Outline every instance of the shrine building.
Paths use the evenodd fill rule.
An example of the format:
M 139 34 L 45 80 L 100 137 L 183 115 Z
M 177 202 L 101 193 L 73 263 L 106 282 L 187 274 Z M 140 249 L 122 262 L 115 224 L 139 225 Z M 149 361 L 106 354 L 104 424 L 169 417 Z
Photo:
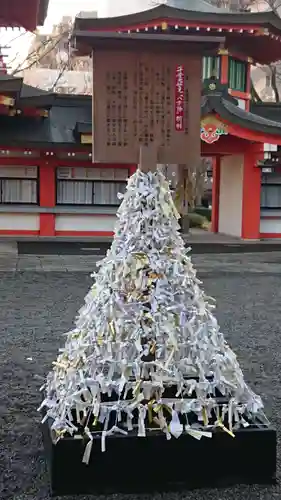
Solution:
M 178 9 L 164 5 L 142 12 L 115 18 L 89 18 L 84 13 L 76 18 L 72 42 L 80 55 L 88 55 L 97 48 L 114 43 L 126 62 L 126 48 L 128 40 L 135 45 L 135 50 L 148 52 L 151 42 L 155 48 L 165 40 L 178 48 L 178 63 L 169 76 L 174 97 L 167 104 L 170 114 L 164 117 L 159 104 L 142 102 L 143 109 L 148 111 L 151 120 L 162 121 L 163 136 L 160 140 L 167 145 L 173 136 L 180 137 L 197 119 L 202 155 L 213 159 L 212 231 L 251 240 L 270 238 L 281 238 L 281 163 L 279 164 L 279 147 L 281 143 L 281 104 L 254 102 L 251 97 L 251 66 L 255 64 L 268 64 L 281 59 L 281 20 L 273 12 L 261 13 L 232 13 L 212 7 L 200 0 L 186 0 L 186 9 Z M 127 177 L 136 170 L 138 156 L 132 151 L 126 156 L 127 141 L 132 131 L 128 130 L 124 118 L 126 107 L 134 108 L 134 93 L 127 93 L 129 81 L 119 58 L 110 68 L 94 73 L 94 106 L 90 96 L 56 95 L 25 85 L 21 79 L 0 72 L 0 128 L 1 132 L 0 155 L 0 235 L 51 237 L 70 236 L 112 236 L 119 202 L 116 194 L 125 189 Z M 192 53 L 198 46 L 202 59 L 202 93 L 192 84 L 187 93 L 188 76 L 184 57 L 188 46 Z M 161 59 L 160 54 L 154 74 L 150 69 L 149 78 L 161 86 Z M 163 154 L 160 150 L 159 164 L 175 163 L 168 147 Z M 192 100 L 198 97 L 201 101 L 201 118 L 192 113 Z M 95 137 L 95 121 L 98 116 L 103 116 L 103 132 Z M 104 94 L 95 97 L 95 85 L 103 82 Z M 152 140 L 145 126 L 142 134 L 144 145 Z M 179 151 L 177 164 L 184 163 L 183 152 Z M 190 103 L 185 109 L 181 105 L 181 99 Z M 145 67 L 142 85 L 146 85 Z M 107 95 L 108 87 L 111 93 L 111 101 Z M 129 100 L 124 103 L 125 94 Z M 194 71 L 199 71 L 195 64 Z

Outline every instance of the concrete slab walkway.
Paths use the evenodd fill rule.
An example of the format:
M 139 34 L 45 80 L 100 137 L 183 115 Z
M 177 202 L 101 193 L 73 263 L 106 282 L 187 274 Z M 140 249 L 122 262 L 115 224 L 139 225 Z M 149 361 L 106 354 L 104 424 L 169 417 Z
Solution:
M 101 259 L 110 245 L 112 238 L 62 238 L 28 238 L 24 237 L 15 239 L 10 237 L 0 238 L 0 271 L 11 270 L 15 270 L 19 271 L 28 269 L 38 271 L 46 270 L 77 269 L 89 270 L 94 266 L 97 261 Z M 244 241 L 238 238 L 209 232 L 198 229 L 192 229 L 190 233 L 184 236 L 187 246 L 190 245 L 193 250 L 193 255 L 197 257 L 201 254 L 204 262 L 208 262 L 208 255 L 215 254 L 237 254 L 237 258 L 240 259 L 242 254 L 251 253 L 270 253 L 281 252 L 281 240 L 251 241 Z
M 112 240 L 112 236 L 106 236 L 74 237 L 54 236 L 56 237 L 31 236 L 17 236 L 16 238 L 13 236 L 0 236 L 0 254 L 4 251 L 11 252 L 18 242 L 48 242 L 52 243 L 56 242 L 67 243 L 65 242 L 82 243 L 96 243 L 100 242 L 102 243 L 106 242 L 110 243 Z M 241 238 L 217 233 L 213 233 L 202 229 L 192 228 L 188 234 L 184 234 L 183 238 L 191 244 L 195 243 L 218 244 L 239 244 L 239 245 L 263 243 L 264 244 L 271 243 L 281 244 L 281 239 L 259 240 L 242 240 Z
M 245 253 L 231 253 L 217 254 L 215 253 L 191 255 L 193 263 L 200 274 L 218 271 L 222 273 L 264 273 L 281 274 L 281 251 L 267 253 L 263 252 Z M 48 255 L 44 256 L 32 255 L 0 255 L 0 275 L 4 272 L 38 272 L 42 273 L 47 272 L 81 272 L 90 274 L 91 272 L 96 270 L 96 263 L 101 260 L 104 256 L 90 255 Z

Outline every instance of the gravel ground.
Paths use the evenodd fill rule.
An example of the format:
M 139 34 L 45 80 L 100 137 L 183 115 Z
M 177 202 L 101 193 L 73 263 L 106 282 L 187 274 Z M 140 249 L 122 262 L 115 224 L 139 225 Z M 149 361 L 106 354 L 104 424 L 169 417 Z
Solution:
M 36 411 L 39 401 L 40 376 L 46 375 L 62 341 L 61 334 L 68 330 L 91 282 L 89 274 L 78 272 L 51 272 L 47 273 L 21 272 L 15 273 L 1 273 L 0 286 L 0 423 L 0 500 L 49 500 L 48 481 L 39 427 L 40 418 Z M 280 331 L 281 317 L 281 277 L 272 273 L 249 273 L 241 269 L 241 274 L 233 273 L 227 275 L 218 269 L 203 276 L 206 291 L 216 297 L 218 304 L 217 315 L 226 337 L 238 355 L 246 378 L 254 389 L 263 397 L 267 414 L 279 430 L 281 419 L 281 395 L 280 391 L 281 339 Z M 201 491 L 153 496 L 137 496 L 133 500 L 185 500 L 258 500 L 281 499 L 280 487 L 266 488 L 253 486 L 219 490 Z M 129 500 L 133 496 L 115 495 L 116 500 Z M 278 462 L 278 475 L 280 475 L 280 456 Z M 87 500 L 94 497 L 78 497 Z M 68 496 L 64 500 L 73 500 Z

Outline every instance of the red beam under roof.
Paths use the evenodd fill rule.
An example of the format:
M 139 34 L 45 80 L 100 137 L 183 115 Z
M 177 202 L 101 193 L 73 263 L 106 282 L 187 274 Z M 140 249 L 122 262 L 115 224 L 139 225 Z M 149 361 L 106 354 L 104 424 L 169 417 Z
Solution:
M 0 27 L 22 27 L 29 31 L 34 31 L 37 27 L 43 25 L 47 14 L 49 0 L 0 0 Z

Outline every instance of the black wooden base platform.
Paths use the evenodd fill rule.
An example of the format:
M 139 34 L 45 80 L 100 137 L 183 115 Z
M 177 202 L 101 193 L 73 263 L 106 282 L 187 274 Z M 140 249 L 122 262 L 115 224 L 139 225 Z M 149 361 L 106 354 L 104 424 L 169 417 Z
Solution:
M 146 438 L 119 435 L 106 437 L 106 452 L 101 452 L 100 436 L 94 439 L 91 457 L 89 465 L 82 464 L 82 459 L 86 442 L 78 438 L 64 438 L 55 445 L 52 443 L 49 425 L 47 421 L 43 426 L 43 438 L 50 476 L 52 496 L 72 494 L 71 495 L 126 492 L 132 493 L 164 491 L 207 487 L 222 487 L 238 484 L 274 484 L 276 480 L 276 431 L 271 428 L 246 428 L 236 431 L 234 439 L 219 428 L 211 438 L 202 438 L 200 441 L 186 434 L 177 439 L 173 438 L 167 442 L 165 435 L 157 431 L 148 431 Z

